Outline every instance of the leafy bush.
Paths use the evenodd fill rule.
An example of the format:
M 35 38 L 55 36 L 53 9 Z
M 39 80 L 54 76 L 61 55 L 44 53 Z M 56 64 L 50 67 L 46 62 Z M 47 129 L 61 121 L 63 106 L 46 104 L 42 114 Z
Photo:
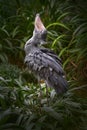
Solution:
M 49 129 L 53 130 L 62 129 L 60 130 L 66 129 L 73 130 L 73 129 L 77 130 L 86 129 L 87 125 L 86 124 L 87 118 L 87 114 L 86 110 L 87 106 L 87 99 L 81 98 L 78 97 L 71 92 L 68 91 L 67 93 L 61 96 L 57 97 L 56 96 L 52 97 L 53 96 L 48 97 L 49 105 L 48 107 L 48 103 L 47 100 L 44 100 L 47 98 L 43 93 L 43 98 L 40 99 L 38 94 L 40 90 L 39 89 L 37 85 L 38 90 L 37 88 L 33 86 L 19 86 L 19 89 L 15 88 L 15 92 L 14 89 L 10 90 L 10 95 L 8 90 L 8 93 L 5 88 L 5 93 L 2 93 L 3 99 L 3 103 L 1 104 L 2 98 L 0 98 L 0 102 L 1 106 L 2 106 L 0 112 L 0 128 L 4 130 L 5 129 L 16 129 L 21 130 L 19 129 L 30 130 L 28 129 L 32 130 L 32 129 L 36 130 L 40 129 L 43 130 L 44 128 L 49 130 Z M 6 94 L 5 94 L 6 92 L 8 96 L 6 98 Z M 42 103 L 40 103 L 40 101 L 41 99 Z M 34 89 L 31 88 L 33 87 Z

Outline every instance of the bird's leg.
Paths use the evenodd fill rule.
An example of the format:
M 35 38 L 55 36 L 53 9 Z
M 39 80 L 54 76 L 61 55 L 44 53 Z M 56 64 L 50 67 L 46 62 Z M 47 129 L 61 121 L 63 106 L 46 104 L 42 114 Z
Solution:
M 48 107 L 49 105 L 49 94 L 47 84 L 46 85 L 46 90 L 47 102 Z
M 39 81 L 40 91 L 40 106 L 42 106 L 41 99 L 42 101 L 42 88 L 40 83 Z
M 39 84 L 40 86 L 40 97 L 42 100 L 42 89 L 41 84 Z

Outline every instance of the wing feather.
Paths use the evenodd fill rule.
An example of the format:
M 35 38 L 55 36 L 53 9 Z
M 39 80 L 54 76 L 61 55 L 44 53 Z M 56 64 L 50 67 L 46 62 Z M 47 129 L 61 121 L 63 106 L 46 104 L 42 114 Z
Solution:
M 40 48 L 41 51 L 46 54 L 50 56 L 54 59 L 57 61 L 55 62 L 59 62 L 57 63 L 61 65 L 62 62 L 61 59 L 54 53 L 55 52 L 47 48 L 42 47 L 44 48 Z
M 36 50 L 35 52 L 35 49 L 33 53 L 29 53 L 25 58 L 25 62 L 27 65 L 29 69 L 38 79 L 38 80 L 43 79 L 44 79 L 47 85 L 47 86 L 52 87 L 54 88 L 57 93 L 61 93 L 66 91 L 67 89 L 67 82 L 65 78 L 63 77 L 64 73 L 63 69 L 62 68 L 61 64 L 58 63 L 54 58 L 49 55 L 46 54 L 39 50 L 38 51 Z
M 25 63 L 26 63 L 30 64 L 28 66 L 30 65 L 31 66 L 30 69 L 33 65 L 33 70 L 39 70 L 39 67 L 42 66 L 47 69 L 48 69 L 48 67 L 52 68 L 53 70 L 59 74 L 64 74 L 64 72 L 62 68 L 61 64 L 60 64 L 57 62 L 55 62 L 57 61 L 50 56 L 40 51 L 37 51 L 32 54 L 30 52 L 25 58 Z

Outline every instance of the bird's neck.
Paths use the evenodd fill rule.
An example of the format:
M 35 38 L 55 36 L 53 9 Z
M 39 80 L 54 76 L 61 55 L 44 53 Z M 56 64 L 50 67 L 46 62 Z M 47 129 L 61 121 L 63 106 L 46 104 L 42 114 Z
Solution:
M 25 53 L 28 54 L 32 52 L 32 53 L 39 49 L 38 46 L 35 45 L 31 43 L 28 45 L 27 46 L 25 50 Z

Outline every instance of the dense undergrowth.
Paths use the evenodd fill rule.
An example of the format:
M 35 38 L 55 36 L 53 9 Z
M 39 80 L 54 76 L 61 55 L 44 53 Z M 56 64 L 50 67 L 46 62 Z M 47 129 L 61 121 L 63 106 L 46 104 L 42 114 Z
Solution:
M 0 3 L 0 130 L 50 130 L 86 130 L 87 128 L 87 68 L 87 24 L 87 16 L 86 18 L 87 10 L 86 6 L 87 2 L 82 0 L 76 1 L 70 0 L 66 1 L 60 0 L 38 0 L 36 3 L 35 0 L 25 0 L 25 3 L 21 0 L 11 0 L 13 1 L 5 0 L 1 0 Z M 42 84 L 42 91 L 37 83 L 37 81 L 32 74 L 29 74 L 27 69 L 24 63 L 24 56 L 25 58 L 24 49 L 24 45 L 27 40 L 31 37 L 33 29 L 33 23 L 35 14 L 39 12 L 40 13 L 43 21 L 48 31 L 48 35 L 47 40 L 49 44 L 46 46 L 54 50 L 62 60 L 64 69 L 66 73 L 67 80 L 69 85 L 68 90 L 65 94 L 57 96 L 53 90 L 49 90 L 48 95 L 46 92 L 46 88 L 44 84 Z M 42 92 L 42 96 L 40 93 Z

